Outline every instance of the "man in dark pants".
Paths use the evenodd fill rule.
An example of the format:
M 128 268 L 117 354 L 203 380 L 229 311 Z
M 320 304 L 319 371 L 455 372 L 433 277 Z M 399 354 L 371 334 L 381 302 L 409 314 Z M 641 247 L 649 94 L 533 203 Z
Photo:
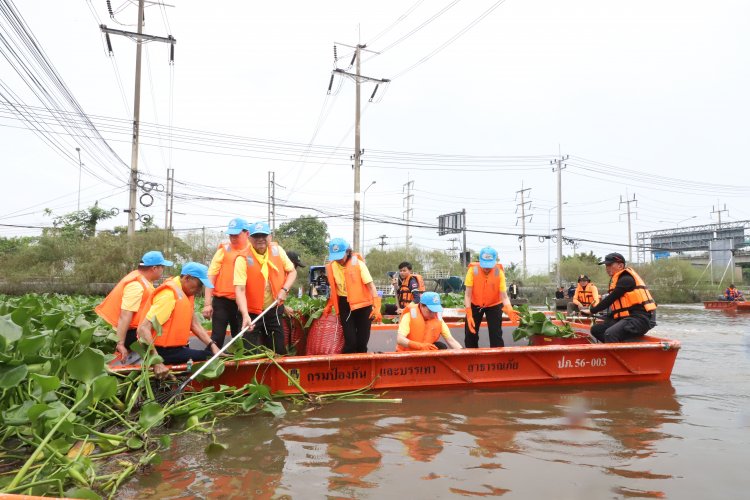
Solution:
M 593 314 L 610 308 L 610 315 L 603 324 L 596 324 L 591 327 L 591 334 L 601 342 L 609 343 L 633 341 L 638 339 L 656 325 L 655 318 L 656 304 L 641 277 L 631 267 L 626 267 L 624 257 L 618 253 L 609 253 L 600 264 L 605 264 L 607 273 L 610 277 L 609 294 L 600 302 L 589 309 L 581 309 L 581 314 Z
M 204 300 L 203 317 L 212 321 L 211 339 L 221 348 L 225 344 L 227 326 L 233 337 L 239 333 L 242 320 L 236 301 L 235 289 L 233 281 L 235 260 L 239 257 L 245 258 L 248 254 L 249 242 L 249 233 L 247 221 L 241 218 L 235 218 L 230 221 L 226 232 L 229 237 L 229 243 L 222 243 L 217 249 L 208 268 L 208 276 L 214 287 L 205 289 Z
M 261 345 L 282 355 L 287 353 L 284 333 L 280 320 L 283 310 L 283 303 L 297 275 L 296 270 L 283 248 L 271 240 L 271 230 L 266 222 L 260 221 L 249 226 L 250 236 L 249 252 L 245 258 L 238 258 L 235 263 L 234 280 L 236 300 L 242 319 L 242 327 L 248 327 L 254 319 L 258 317 L 262 311 L 269 307 L 276 301 L 276 305 L 262 318 L 254 332 L 246 332 L 244 339 L 245 345 L 250 348 Z
M 464 301 L 466 318 L 465 329 L 465 348 L 479 348 L 478 334 L 483 316 L 486 316 L 490 347 L 504 347 L 504 342 L 502 336 L 502 313 L 506 312 L 511 322 L 516 321 L 518 317 L 517 312 L 513 310 L 506 291 L 506 280 L 502 265 L 497 262 L 497 251 L 489 246 L 480 250 L 479 262 L 470 263 L 464 283 L 465 287 Z

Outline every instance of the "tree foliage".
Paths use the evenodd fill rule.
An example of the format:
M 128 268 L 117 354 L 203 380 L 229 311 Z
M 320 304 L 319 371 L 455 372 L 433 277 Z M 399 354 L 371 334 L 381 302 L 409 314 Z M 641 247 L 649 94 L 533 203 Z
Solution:
M 327 246 L 329 238 L 327 224 L 316 217 L 312 216 L 303 216 L 282 224 L 277 228 L 274 234 L 274 238 L 278 241 L 285 250 L 289 251 L 293 250 L 300 254 L 303 262 L 308 265 L 324 264 L 327 254 Z
M 95 236 L 97 223 L 113 217 L 119 213 L 115 208 L 109 210 L 100 208 L 97 201 L 93 206 L 86 209 L 72 212 L 59 216 L 53 217 L 53 225 L 55 229 L 51 232 L 57 232 L 69 236 L 79 236 L 85 238 L 89 238 Z M 50 209 L 45 209 L 45 215 L 54 215 Z M 50 232 L 49 229 L 44 231 Z

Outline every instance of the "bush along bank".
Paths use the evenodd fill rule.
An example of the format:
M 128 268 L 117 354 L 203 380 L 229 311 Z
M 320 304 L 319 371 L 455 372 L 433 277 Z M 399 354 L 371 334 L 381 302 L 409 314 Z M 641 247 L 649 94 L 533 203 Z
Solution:
M 115 373 L 106 369 L 115 345 L 113 331 L 95 316 L 93 309 L 99 298 L 46 295 L 29 295 L 13 298 L 0 296 L 0 479 L 0 492 L 89 498 L 112 497 L 123 482 L 138 471 L 160 463 L 159 452 L 170 446 L 171 436 L 177 433 L 194 432 L 202 435 L 208 452 L 227 447 L 216 440 L 212 429 L 217 418 L 242 413 L 265 412 L 280 415 L 302 403 L 319 403 L 349 396 L 331 395 L 323 397 L 284 397 L 285 405 L 263 385 L 255 383 L 218 392 L 209 387 L 199 392 L 186 391 L 162 404 L 164 392 L 170 394 L 180 381 L 162 382 L 154 380 L 148 366 L 163 361 L 157 356 L 147 357 L 142 369 L 124 373 Z M 205 373 L 216 376 L 223 370 L 223 361 L 217 360 Z M 251 355 L 238 351 L 237 358 L 273 356 L 268 351 Z M 352 393 L 351 398 L 366 399 L 377 397 Z

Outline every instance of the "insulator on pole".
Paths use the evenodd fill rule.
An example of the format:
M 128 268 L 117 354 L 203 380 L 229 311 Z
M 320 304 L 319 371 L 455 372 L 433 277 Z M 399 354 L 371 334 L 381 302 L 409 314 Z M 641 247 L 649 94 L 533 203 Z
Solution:
M 174 64 L 174 43 L 171 43 L 170 46 L 170 51 L 169 62 L 170 64 Z M 170 34 L 169 37 L 170 41 L 172 38 L 172 37 Z
M 113 49 L 109 34 L 110 33 L 105 33 L 105 36 L 108 49 L 109 55 L 113 56 Z
M 332 72 L 328 88 L 327 93 L 329 95 L 331 94 L 332 86 L 334 79 L 334 75 Z
M 378 84 L 376 84 L 372 94 L 369 99 L 369 102 L 372 102 L 375 96 L 379 86 L 379 82 Z

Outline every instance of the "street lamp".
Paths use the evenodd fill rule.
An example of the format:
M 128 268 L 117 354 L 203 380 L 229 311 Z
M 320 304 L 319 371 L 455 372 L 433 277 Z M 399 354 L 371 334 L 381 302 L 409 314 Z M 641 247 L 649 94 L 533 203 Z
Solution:
M 362 240 L 361 244 L 362 252 L 363 257 L 366 254 L 365 250 L 365 220 L 364 216 L 365 212 L 365 198 L 366 194 L 370 187 L 371 187 L 377 183 L 374 180 L 364 189 L 362 197 Z

